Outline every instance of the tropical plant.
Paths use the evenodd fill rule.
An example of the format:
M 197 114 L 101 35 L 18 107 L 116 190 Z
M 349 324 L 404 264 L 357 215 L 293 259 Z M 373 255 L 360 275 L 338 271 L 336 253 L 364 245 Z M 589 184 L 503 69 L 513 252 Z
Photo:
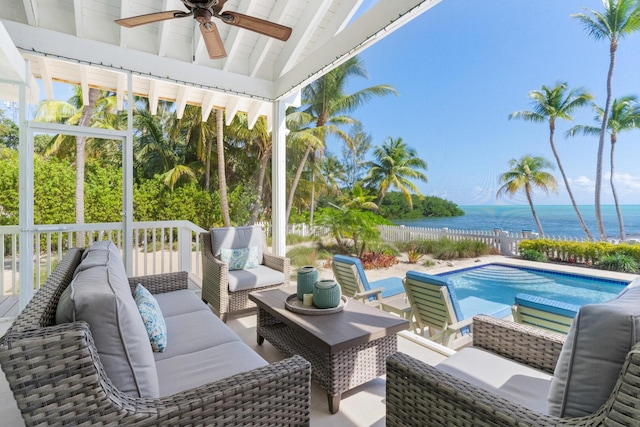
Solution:
M 601 267 L 607 270 L 631 273 L 637 273 L 639 269 L 638 262 L 632 257 L 628 255 L 620 254 L 613 254 L 611 255 L 606 255 L 600 259 L 600 263 Z
M 529 91 L 528 97 L 532 99 L 533 111 L 516 111 L 509 116 L 509 120 L 518 118 L 528 121 L 536 123 L 548 122 L 549 130 L 549 142 L 557 164 L 562 176 L 566 189 L 585 235 L 589 240 L 593 240 L 593 236 L 589 230 L 582 216 L 570 187 L 569 182 L 561 162 L 560 157 L 557 151 L 554 140 L 555 128 L 557 119 L 573 120 L 571 114 L 576 110 L 586 105 L 593 98 L 586 90 L 579 88 L 569 90 L 566 83 L 559 83 L 554 86 L 550 87 L 543 85 L 540 90 Z
M 333 135 L 350 145 L 348 135 L 339 127 L 356 123 L 348 114 L 374 97 L 384 96 L 396 93 L 395 89 L 387 85 L 378 85 L 359 90 L 351 94 L 345 92 L 348 83 L 352 77 L 368 77 L 366 70 L 361 60 L 357 56 L 351 58 L 304 88 L 302 94 L 302 106 L 300 112 L 304 112 L 305 121 L 316 128 L 315 138 L 306 140 L 306 146 L 291 187 L 286 216 L 288 222 L 296 187 L 311 151 L 316 149 L 322 157 L 327 135 Z
M 548 260 L 545 254 L 541 252 L 535 250 L 529 249 L 525 250 L 522 250 L 520 254 L 522 258 L 522 259 L 531 261 L 542 262 L 547 262 Z
M 420 261 L 422 254 L 414 248 L 416 246 L 412 246 L 407 252 L 407 257 L 408 261 L 406 261 L 410 264 L 414 264 Z
M 606 86 L 607 93 L 600 131 L 597 155 L 595 193 L 595 208 L 596 220 L 601 240 L 607 239 L 602 218 L 601 205 L 602 168 L 605 135 L 608 128 L 612 95 L 612 81 L 619 40 L 640 29 L 640 5 L 637 0 L 602 0 L 604 11 L 600 12 L 585 8 L 585 12 L 571 15 L 581 23 L 589 35 L 597 41 L 607 39 L 609 40 L 609 67 L 607 75 Z
M 349 133 L 349 145 L 344 145 L 342 151 L 342 160 L 345 170 L 345 179 L 343 183 L 348 189 L 353 189 L 356 185 L 360 183 L 366 172 L 366 156 L 371 147 L 372 141 L 372 136 L 364 131 L 361 123 L 355 123 L 352 127 Z
M 512 196 L 520 191 L 524 191 L 535 221 L 537 225 L 540 235 L 544 238 L 544 231 L 535 210 L 533 202 L 533 189 L 538 188 L 544 190 L 548 195 L 550 191 L 558 192 L 556 191 L 557 184 L 555 178 L 549 173 L 543 170 L 547 168 L 553 169 L 553 164 L 542 157 L 526 155 L 518 159 L 509 160 L 510 170 L 500 175 L 499 182 L 503 184 L 499 189 L 496 195 L 497 199 L 502 194 Z
M 364 181 L 369 188 L 379 188 L 378 195 L 378 205 L 380 206 L 387 192 L 391 188 L 395 188 L 404 194 L 406 200 L 413 209 L 412 192 L 422 196 L 416 185 L 410 179 L 416 179 L 427 183 L 427 176 L 420 170 L 427 170 L 427 163 L 417 155 L 416 150 L 407 146 L 400 138 L 394 139 L 390 137 L 381 145 L 374 148 L 374 161 L 368 162 L 369 172 Z
M 620 132 L 631 130 L 640 127 L 640 107 L 635 96 L 626 96 L 612 101 L 610 117 L 607 122 L 610 135 L 610 182 L 618 219 L 620 235 L 621 240 L 625 240 L 626 236 L 620 204 L 614 182 L 615 168 L 615 148 L 618 138 Z M 576 125 L 567 132 L 567 136 L 573 136 L 578 133 L 586 135 L 600 135 L 600 128 L 594 126 Z M 604 111 L 601 107 L 593 105 L 597 113 L 595 120 L 602 123 Z

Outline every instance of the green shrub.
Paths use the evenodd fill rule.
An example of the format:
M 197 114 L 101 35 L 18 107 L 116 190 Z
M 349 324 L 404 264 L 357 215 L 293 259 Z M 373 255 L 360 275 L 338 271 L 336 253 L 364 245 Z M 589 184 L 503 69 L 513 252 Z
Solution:
M 526 249 L 521 251 L 521 257 L 525 260 L 541 262 L 546 262 L 548 261 L 547 256 L 543 253 L 539 251 L 531 249 Z
M 604 255 L 600 261 L 600 266 L 604 269 L 614 271 L 633 273 L 638 272 L 639 266 L 637 261 L 632 257 L 628 255 L 620 254 L 615 254 L 611 255 Z
M 315 247 L 305 246 L 296 246 L 288 251 L 286 255 L 290 260 L 292 268 L 292 272 L 297 270 L 300 267 L 307 265 L 311 265 L 315 266 L 319 260 L 323 260 L 330 259 L 333 255 L 329 252 Z
M 423 266 L 427 267 L 431 267 L 435 265 L 435 261 L 434 261 L 431 259 L 427 259 L 423 262 Z

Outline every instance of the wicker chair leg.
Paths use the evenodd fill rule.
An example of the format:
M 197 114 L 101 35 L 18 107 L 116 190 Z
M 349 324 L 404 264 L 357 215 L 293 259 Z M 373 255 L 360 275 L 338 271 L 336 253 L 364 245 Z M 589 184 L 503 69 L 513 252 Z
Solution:
M 228 313 L 221 313 L 219 317 L 225 324 L 227 321 L 227 319 Z

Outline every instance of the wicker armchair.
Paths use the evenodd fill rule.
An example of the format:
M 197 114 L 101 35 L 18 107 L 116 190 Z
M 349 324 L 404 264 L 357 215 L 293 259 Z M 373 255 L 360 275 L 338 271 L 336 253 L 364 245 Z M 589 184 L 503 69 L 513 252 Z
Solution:
M 131 425 L 142 426 L 171 425 L 276 425 L 283 426 L 308 425 L 310 421 L 310 364 L 298 356 L 163 398 L 133 398 L 117 390 L 104 372 L 88 323 L 82 322 L 54 325 L 56 309 L 60 295 L 70 282 L 83 250 L 71 249 L 0 341 L 0 363 L 27 425 Z M 187 272 L 130 278 L 131 285 L 141 283 L 154 294 L 187 288 Z
M 284 277 L 282 282 L 269 284 L 261 287 L 231 291 L 229 287 L 229 265 L 221 261 L 213 252 L 212 237 L 210 232 L 201 233 L 203 275 L 202 284 L 202 300 L 211 305 L 220 318 L 225 322 L 229 313 L 239 312 L 256 307 L 248 298 L 249 293 L 258 290 L 266 290 L 289 285 L 290 277 L 290 262 L 288 258 L 271 254 L 267 249 L 263 232 L 260 230 L 263 259 L 263 265 L 283 273 Z M 256 225 L 255 230 L 260 228 Z M 250 227 L 239 227 L 246 229 Z
M 387 407 L 386 426 L 599 426 L 640 426 L 640 344 L 636 344 L 628 354 L 620 376 L 608 401 L 597 411 L 589 416 L 578 418 L 557 418 L 532 411 L 466 382 L 402 353 L 396 353 L 387 359 L 387 383 L 386 395 Z M 553 373 L 565 336 L 536 328 L 486 316 L 473 317 L 474 345 L 548 373 Z

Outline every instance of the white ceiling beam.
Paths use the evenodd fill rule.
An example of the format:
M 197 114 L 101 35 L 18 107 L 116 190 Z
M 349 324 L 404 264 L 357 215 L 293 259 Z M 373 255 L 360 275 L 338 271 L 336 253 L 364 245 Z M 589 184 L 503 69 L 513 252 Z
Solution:
M 247 113 L 248 129 L 251 130 L 254 126 L 260 116 L 261 109 L 264 102 L 257 101 L 253 101 L 251 104 Z
M 38 8 L 35 0 L 23 0 L 24 7 L 27 20 L 27 23 L 31 26 L 39 26 L 38 12 Z
M 166 48 L 169 41 L 169 29 L 171 24 L 171 20 L 167 20 L 159 22 L 158 41 L 158 56 L 166 56 Z M 164 11 L 169 10 L 169 0 L 164 0 L 162 10 Z
M 82 94 L 83 102 L 83 106 L 89 105 L 89 94 L 88 71 L 88 67 L 84 65 L 80 65 L 79 69 L 80 75 L 80 83 Z
M 73 7 L 75 26 L 75 33 L 77 37 L 84 37 L 84 27 L 82 9 L 82 0 L 73 0 Z
M 190 88 L 184 85 L 179 85 L 176 97 L 176 115 L 178 119 L 181 119 L 183 116 L 187 101 L 189 89 Z
M 239 45 L 245 30 L 241 30 L 237 27 L 230 26 L 229 33 L 224 41 L 225 49 L 227 52 L 227 57 L 222 60 L 223 64 L 222 68 L 224 71 L 228 71 L 233 61 Z M 246 1 L 241 3 L 237 10 L 237 12 L 248 15 L 252 15 L 252 11 L 256 8 L 252 6 L 257 2 L 248 2 Z
M 239 110 L 240 97 L 231 97 L 227 104 L 225 108 L 225 122 L 226 126 L 229 126 Z
M 119 35 L 120 33 L 120 46 L 123 47 L 127 47 L 127 40 L 128 32 L 126 27 L 120 26 Z M 128 9 L 129 1 L 130 0 L 121 0 L 120 3 L 120 18 L 124 18 L 127 17 L 124 12 Z
M 272 45 L 275 41 L 275 39 L 268 37 L 260 37 L 253 50 L 249 59 L 249 72 L 251 77 L 255 77 L 258 73 Z M 274 6 L 268 20 L 282 24 L 284 18 L 289 11 L 295 0 L 279 0 Z
M 274 66 L 274 78 L 278 78 L 290 69 L 298 60 L 304 49 L 332 4 L 332 0 L 323 0 L 320 2 L 316 1 L 315 7 L 307 7 L 293 30 L 290 38 L 286 43 Z
M 29 83 L 29 75 L 27 71 L 27 65 L 25 60 L 21 55 L 19 51 L 16 47 L 9 33 L 0 21 L 0 78 L 3 82 L 18 83 Z
M 116 90 L 116 109 L 121 112 L 124 108 L 124 95 L 127 89 L 127 75 L 122 73 L 117 73 Z
M 52 85 L 53 81 L 50 74 L 48 64 L 48 60 L 44 57 L 40 57 L 36 60 L 38 61 L 38 65 L 40 69 L 40 75 L 43 86 L 45 91 L 46 97 L 49 100 L 53 100 L 53 89 Z
M 155 116 L 157 113 L 159 96 L 158 98 L 158 81 L 150 78 L 149 83 L 149 89 L 148 93 L 149 107 L 150 113 Z
M 214 104 L 214 93 L 209 91 L 207 91 L 203 99 L 201 107 L 202 118 L 202 122 L 206 122 L 213 108 Z
M 208 90 L 267 100 L 273 99 L 275 93 L 273 82 L 218 70 L 210 67 L 189 65 L 182 61 L 151 54 L 91 40 L 78 38 L 73 36 L 41 28 L 31 27 L 27 25 L 0 19 L 17 48 L 23 52 L 58 57 L 68 61 L 69 52 L 73 52 L 74 59 L 81 63 L 103 67 L 114 68 L 119 71 L 130 71 L 134 74 L 173 82 L 179 84 L 188 84 Z
M 276 98 L 281 98 L 303 87 L 345 61 L 361 52 L 386 37 L 406 23 L 438 4 L 442 0 L 405 0 L 401 2 L 391 1 L 382 1 L 377 3 L 370 9 L 324 45 L 319 47 L 303 61 L 287 72 L 275 83 Z
M 320 45 L 324 45 L 329 40 L 335 36 L 338 32 L 342 31 L 351 20 L 363 2 L 363 0 L 352 0 L 348 1 L 345 1 L 340 4 L 334 13 L 333 18 L 329 21 L 317 43 Z

